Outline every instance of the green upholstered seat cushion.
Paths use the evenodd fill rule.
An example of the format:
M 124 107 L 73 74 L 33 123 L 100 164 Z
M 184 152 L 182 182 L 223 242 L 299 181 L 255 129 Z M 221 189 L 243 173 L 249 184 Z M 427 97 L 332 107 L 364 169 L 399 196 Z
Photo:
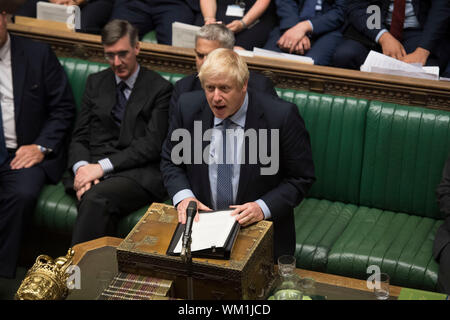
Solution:
M 305 122 L 306 127 L 310 135 L 315 171 L 317 180 L 313 185 L 308 196 L 311 197 L 349 203 L 358 203 L 364 139 L 365 116 L 368 105 L 367 100 L 334 96 L 289 90 L 278 89 L 280 97 L 296 104 Z
M 297 262 L 297 267 L 307 269 L 325 272 L 327 263 L 328 254 L 332 247 L 344 230 L 355 212 L 357 211 L 357 206 L 338 202 L 331 202 L 327 200 L 320 200 L 312 198 L 307 198 L 296 208 L 294 212 L 296 232 L 296 249 L 295 254 Z
M 372 101 L 368 110 L 365 138 L 365 146 L 363 166 L 361 181 L 361 191 L 360 204 L 365 206 L 435 218 L 441 218 L 437 205 L 435 191 L 442 174 L 442 169 L 450 148 L 450 112 L 407 106 Z
M 41 228 L 54 231 L 63 234 L 71 234 L 77 217 L 77 203 L 76 198 L 65 193 L 64 186 L 60 183 L 56 185 L 46 185 L 39 196 L 34 216 L 34 224 Z M 138 210 L 125 216 L 119 220 L 116 236 L 122 237 L 126 236 L 143 215 L 150 204 Z
M 362 279 L 368 279 L 367 268 L 371 265 L 376 265 L 380 267 L 381 271 L 389 274 L 391 278 L 391 284 L 396 285 L 428 290 L 435 290 L 437 280 L 438 266 L 432 256 L 432 249 L 435 232 L 443 221 L 429 218 L 410 215 L 403 213 L 387 211 L 364 207 L 359 207 L 345 230 L 333 246 L 328 257 L 327 272 Z
M 157 44 L 156 32 L 154 30 L 145 34 L 141 40 L 143 42 L 152 43 Z

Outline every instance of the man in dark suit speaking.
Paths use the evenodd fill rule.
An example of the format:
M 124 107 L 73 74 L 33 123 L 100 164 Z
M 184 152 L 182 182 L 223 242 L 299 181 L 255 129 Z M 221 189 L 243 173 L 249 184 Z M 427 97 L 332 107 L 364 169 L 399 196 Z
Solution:
M 106 58 L 112 67 L 88 77 L 81 109 L 73 135 L 69 153 L 69 168 L 74 173 L 73 187 L 79 200 L 77 220 L 73 231 L 72 244 L 94 239 L 114 232 L 117 218 L 154 201 L 164 201 L 165 192 L 159 167 L 161 148 L 167 132 L 169 99 L 172 91 L 172 85 L 156 73 L 138 65 L 137 56 L 140 50 L 137 30 L 125 20 L 113 20 L 106 25 L 102 31 L 102 41 Z
M 294 255 L 295 245 L 295 232 L 293 208 L 301 202 L 314 180 L 314 172 L 309 135 L 295 105 L 268 94 L 247 90 L 249 74 L 245 61 L 232 50 L 220 48 L 209 53 L 198 75 L 205 91 L 190 92 L 181 95 L 171 117 L 169 133 L 163 147 L 161 166 L 165 185 L 177 208 L 180 223 L 186 223 L 186 208 L 190 200 L 197 200 L 198 210 L 223 209 L 234 209 L 232 213 L 243 227 L 265 219 L 274 221 L 274 250 L 275 258 L 284 254 Z
M 75 114 L 75 105 L 67 77 L 63 69 L 50 46 L 27 39 L 9 34 L 6 29 L 7 19 L 3 9 L 12 3 L 0 2 L 0 277 L 14 277 L 18 258 L 23 226 L 30 220 L 38 197 L 45 183 L 50 182 L 55 183 L 60 180 L 66 165 L 66 142 Z

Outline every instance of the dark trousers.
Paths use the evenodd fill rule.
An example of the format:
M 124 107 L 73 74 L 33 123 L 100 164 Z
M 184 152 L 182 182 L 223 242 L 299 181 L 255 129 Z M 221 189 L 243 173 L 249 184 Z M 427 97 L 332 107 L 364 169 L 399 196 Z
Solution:
M 99 34 L 104 25 L 108 22 L 114 5 L 114 0 L 92 0 L 85 5 L 81 7 L 81 32 L 92 33 Z M 37 12 L 36 7 L 37 2 L 42 0 L 27 0 L 22 6 L 15 14 L 21 16 L 36 17 Z
M 336 49 L 336 51 L 333 57 L 332 65 L 336 67 L 354 69 L 359 70 L 361 65 L 363 64 L 370 50 L 370 49 L 358 41 L 351 39 L 345 39 Z M 422 30 L 418 29 L 405 29 L 403 32 L 403 37 L 402 44 L 407 54 L 412 53 L 419 45 L 422 34 Z M 431 53 L 427 61 L 426 65 L 440 66 L 443 73 L 448 58 L 448 54 L 445 42 L 442 42 L 435 51 Z M 382 52 L 381 47 L 377 45 L 377 51 Z
M 154 200 L 149 193 L 138 184 L 129 178 L 115 176 L 106 179 L 97 184 L 92 186 L 88 191 L 84 193 L 78 204 L 78 214 L 72 236 L 72 246 L 79 243 L 110 235 L 114 235 L 119 218 L 140 208 L 147 204 L 151 204 Z
M 37 166 L 26 169 L 14 170 L 9 169 L 13 154 L 10 158 L 5 164 L 0 166 L 0 277 L 14 278 L 15 272 L 20 250 L 20 244 L 23 232 L 24 226 L 31 221 L 37 200 L 46 180 L 46 176 L 44 170 Z
M 327 66 L 331 64 L 331 61 L 336 48 L 341 42 L 342 44 L 343 37 L 341 32 L 336 30 L 337 31 L 332 31 L 311 39 L 311 49 L 306 52 L 303 56 L 309 57 L 313 59 L 315 65 L 322 65 Z M 282 52 L 280 48 L 278 47 L 277 42 L 282 35 L 278 26 L 272 30 L 269 36 L 269 40 L 267 42 L 264 48 L 270 50 L 275 51 Z
M 127 20 L 139 30 L 139 37 L 141 38 L 147 33 L 155 29 L 158 43 L 163 44 L 171 45 L 172 41 L 172 23 L 177 21 L 188 24 L 197 24 L 196 21 L 200 21 L 201 14 L 198 8 L 192 8 L 185 0 L 132 0 L 128 1 L 118 0 L 115 5 L 111 16 L 111 20 L 116 19 L 120 19 Z
M 439 261 L 438 285 L 437 287 L 438 291 L 445 293 L 449 295 L 450 295 L 450 244 L 449 242 L 442 250 L 440 254 Z

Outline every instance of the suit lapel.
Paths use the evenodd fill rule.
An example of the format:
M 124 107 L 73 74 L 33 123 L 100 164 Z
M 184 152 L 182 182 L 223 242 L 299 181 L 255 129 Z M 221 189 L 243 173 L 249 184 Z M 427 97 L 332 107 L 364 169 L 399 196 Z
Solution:
M 249 164 L 249 143 L 244 141 L 245 155 L 245 159 L 243 164 L 241 164 L 239 182 L 236 203 L 239 204 L 243 204 L 245 198 L 247 187 L 250 181 L 254 180 L 254 178 L 257 174 L 259 169 L 259 165 L 253 164 Z M 263 114 L 253 103 L 253 97 L 249 91 L 249 99 L 245 125 L 245 132 L 249 129 L 255 129 L 258 136 L 258 129 L 262 128 L 262 124 L 260 120 Z
M 212 204 L 211 189 L 209 178 L 209 166 L 203 160 L 203 152 L 210 143 L 210 141 L 203 141 L 203 138 L 205 131 L 213 127 L 213 118 L 214 120 L 213 114 L 208 104 L 205 99 L 205 103 L 201 112 L 200 118 L 202 125 L 202 159 L 201 164 L 196 166 L 199 166 L 199 177 L 205 177 L 204 182 L 200 184 L 201 199 L 208 199 L 208 203 L 204 204 L 211 208 Z M 193 146 L 191 150 L 194 150 Z
M 23 49 L 17 45 L 17 40 L 14 36 L 10 36 L 11 46 L 11 63 L 13 86 L 14 101 L 15 113 L 15 119 L 16 125 L 19 124 L 19 115 L 21 111 L 21 105 L 24 88 L 26 78 L 27 60 L 24 53 Z
M 122 122 L 118 144 L 120 146 L 125 146 L 129 144 L 133 135 L 133 130 L 135 126 L 138 115 L 143 108 L 147 100 L 147 88 L 144 87 L 148 85 L 148 83 L 145 79 L 145 75 L 143 67 L 141 67 L 137 78 L 127 103 L 125 111 L 124 118 Z

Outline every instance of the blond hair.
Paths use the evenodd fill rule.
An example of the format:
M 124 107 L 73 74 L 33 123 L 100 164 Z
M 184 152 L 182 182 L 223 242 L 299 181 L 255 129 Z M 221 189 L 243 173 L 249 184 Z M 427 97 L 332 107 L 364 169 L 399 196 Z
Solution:
M 222 48 L 218 48 L 209 53 L 199 72 L 198 76 L 203 87 L 205 80 L 212 77 L 221 77 L 233 79 L 238 87 L 242 89 L 249 78 L 249 73 L 247 65 L 243 58 L 241 57 L 231 49 Z

